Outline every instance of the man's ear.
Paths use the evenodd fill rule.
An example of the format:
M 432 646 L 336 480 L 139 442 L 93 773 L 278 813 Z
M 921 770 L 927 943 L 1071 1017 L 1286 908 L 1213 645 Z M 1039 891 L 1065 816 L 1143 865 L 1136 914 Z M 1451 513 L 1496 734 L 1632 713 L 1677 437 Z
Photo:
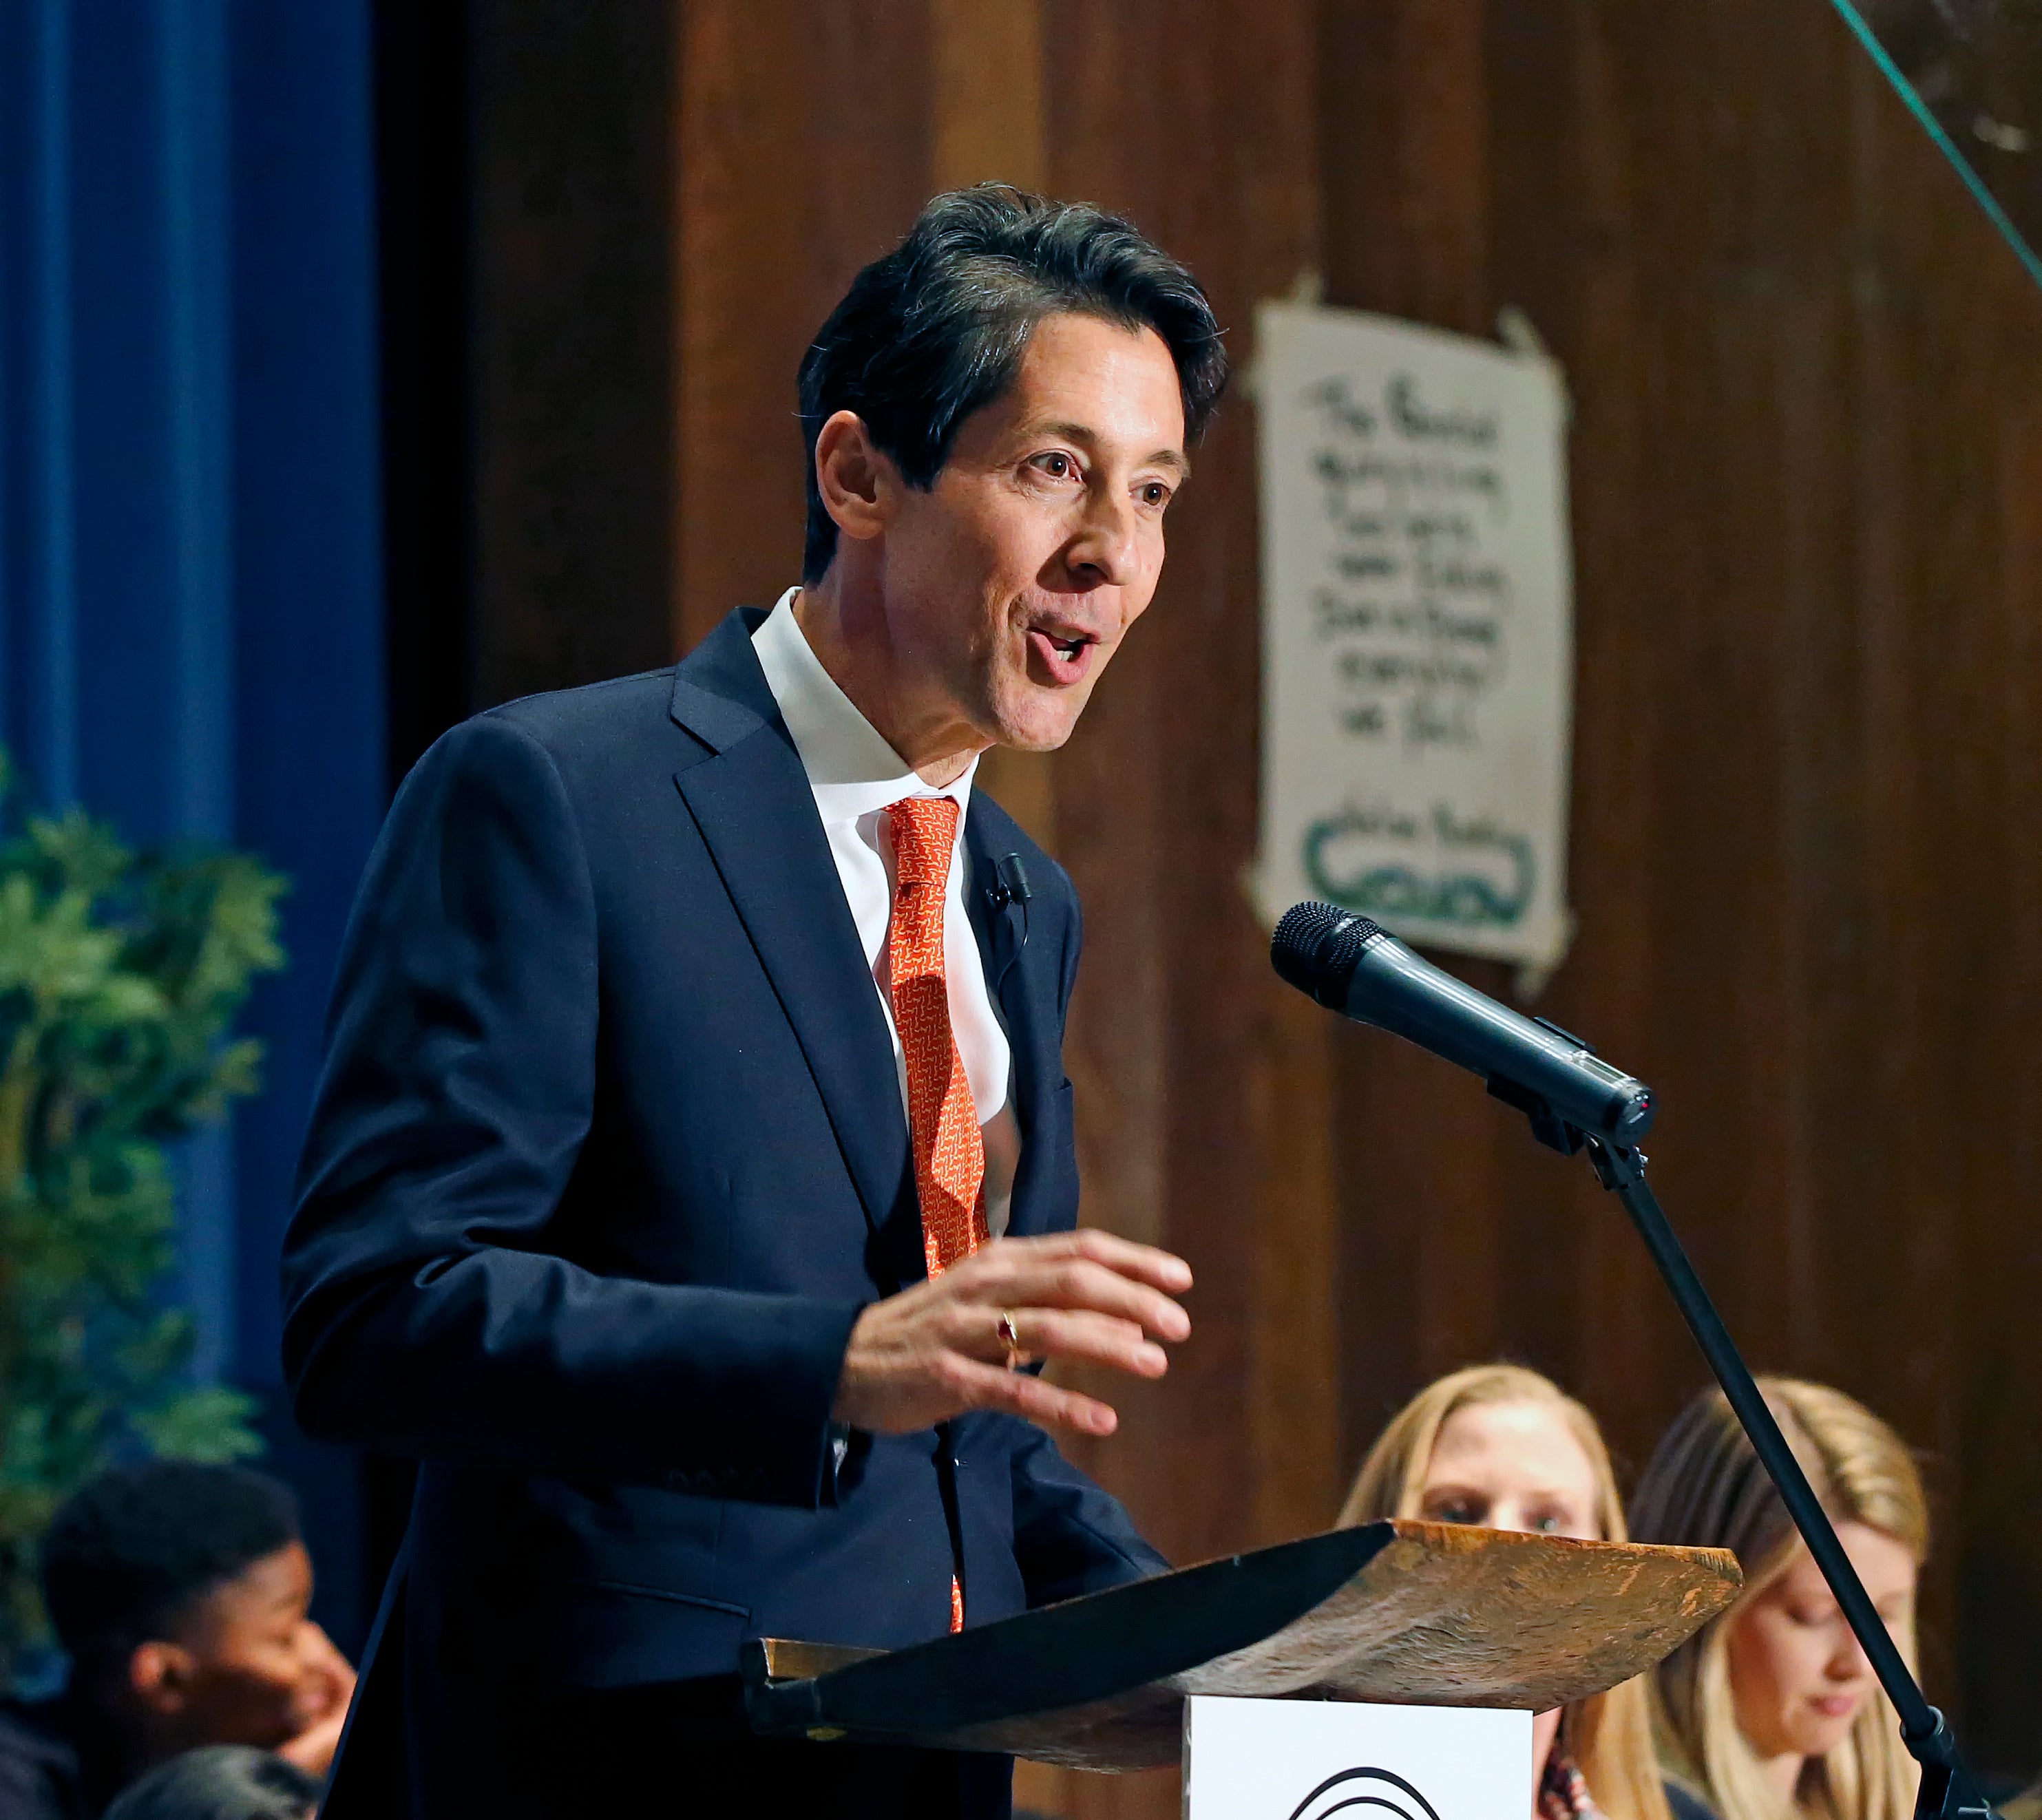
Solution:
M 838 411 L 824 422 L 817 437 L 814 457 L 818 489 L 825 507 L 843 535 L 862 541 L 878 535 L 895 511 L 903 486 L 896 464 L 876 446 L 863 420 L 851 411 Z
M 167 1641 L 154 1640 L 139 1645 L 130 1655 L 126 1677 L 129 1692 L 146 1710 L 163 1717 L 179 1713 L 188 1702 L 197 1667 L 196 1659 L 184 1648 Z

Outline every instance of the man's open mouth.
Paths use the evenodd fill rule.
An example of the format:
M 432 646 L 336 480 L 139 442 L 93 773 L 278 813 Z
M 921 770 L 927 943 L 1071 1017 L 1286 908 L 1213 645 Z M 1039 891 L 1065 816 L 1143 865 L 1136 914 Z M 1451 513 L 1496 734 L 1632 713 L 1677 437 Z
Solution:
M 1091 634 L 1060 626 L 1031 625 L 1027 633 L 1028 644 L 1038 661 L 1031 668 L 1038 668 L 1043 679 L 1061 685 L 1079 680 L 1087 673 L 1097 640 Z

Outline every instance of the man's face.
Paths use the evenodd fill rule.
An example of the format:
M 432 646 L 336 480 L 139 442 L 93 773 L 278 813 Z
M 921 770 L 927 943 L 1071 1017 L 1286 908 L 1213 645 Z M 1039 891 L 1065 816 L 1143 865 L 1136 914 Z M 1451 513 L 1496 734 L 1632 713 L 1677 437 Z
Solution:
M 176 1653 L 175 1669 L 144 1695 L 152 1706 L 194 1743 L 244 1744 L 274 1749 L 319 1721 L 335 1696 L 335 1649 L 308 1615 L 314 1583 L 311 1562 L 303 1545 L 294 1543 L 261 1559 L 196 1600 L 166 1641 Z
M 1164 559 L 1164 514 L 1188 472 L 1178 375 L 1166 345 L 1152 329 L 1130 330 L 1085 315 L 1059 312 L 1038 323 L 1008 392 L 966 420 L 930 492 L 907 489 L 885 534 L 885 588 L 889 637 L 897 658 L 917 670 L 984 740 L 1026 750 L 1054 750 L 1067 740 L 1101 672 L 1153 597 Z

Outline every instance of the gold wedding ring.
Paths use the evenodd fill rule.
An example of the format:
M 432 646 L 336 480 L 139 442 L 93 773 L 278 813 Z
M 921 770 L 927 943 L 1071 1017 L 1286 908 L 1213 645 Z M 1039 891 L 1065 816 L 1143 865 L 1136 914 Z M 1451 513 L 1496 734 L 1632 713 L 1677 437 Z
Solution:
M 1007 1351 L 1007 1368 L 1011 1371 L 1019 1370 L 1023 1359 L 1014 1313 L 1011 1310 L 1003 1310 L 1000 1312 L 997 1326 L 998 1336 Z

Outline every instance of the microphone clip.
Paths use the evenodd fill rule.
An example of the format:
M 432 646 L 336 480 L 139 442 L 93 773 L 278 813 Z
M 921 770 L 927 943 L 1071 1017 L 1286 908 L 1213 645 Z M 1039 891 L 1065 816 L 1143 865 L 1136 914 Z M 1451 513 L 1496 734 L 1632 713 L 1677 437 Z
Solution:
M 1486 1080 L 1488 1095 L 1526 1114 L 1534 1137 L 1539 1143 L 1566 1157 L 1579 1153 L 1585 1139 L 1582 1130 L 1560 1118 L 1545 1099 L 1501 1073 L 1491 1072 Z
M 995 909 L 1004 908 L 1011 902 L 1025 905 L 1034 895 L 1027 880 L 1024 865 L 1018 852 L 1011 852 L 997 859 L 995 865 L 996 881 L 988 889 L 988 900 Z
M 1020 855 L 1011 851 L 995 861 L 995 879 L 987 888 L 987 903 L 995 913 L 1012 908 L 1018 908 L 1019 916 L 1019 948 L 1026 948 L 1030 935 L 1027 905 L 1033 894 Z
M 1586 1138 L 1582 1130 L 1559 1117 L 1547 1099 L 1500 1072 L 1491 1072 L 1486 1078 L 1486 1089 L 1490 1096 L 1526 1114 L 1536 1141 L 1564 1156 L 1574 1156 L 1581 1150 Z M 1535 1015 L 1531 1021 L 1588 1055 L 1595 1053 L 1593 1046 L 1547 1018 Z

